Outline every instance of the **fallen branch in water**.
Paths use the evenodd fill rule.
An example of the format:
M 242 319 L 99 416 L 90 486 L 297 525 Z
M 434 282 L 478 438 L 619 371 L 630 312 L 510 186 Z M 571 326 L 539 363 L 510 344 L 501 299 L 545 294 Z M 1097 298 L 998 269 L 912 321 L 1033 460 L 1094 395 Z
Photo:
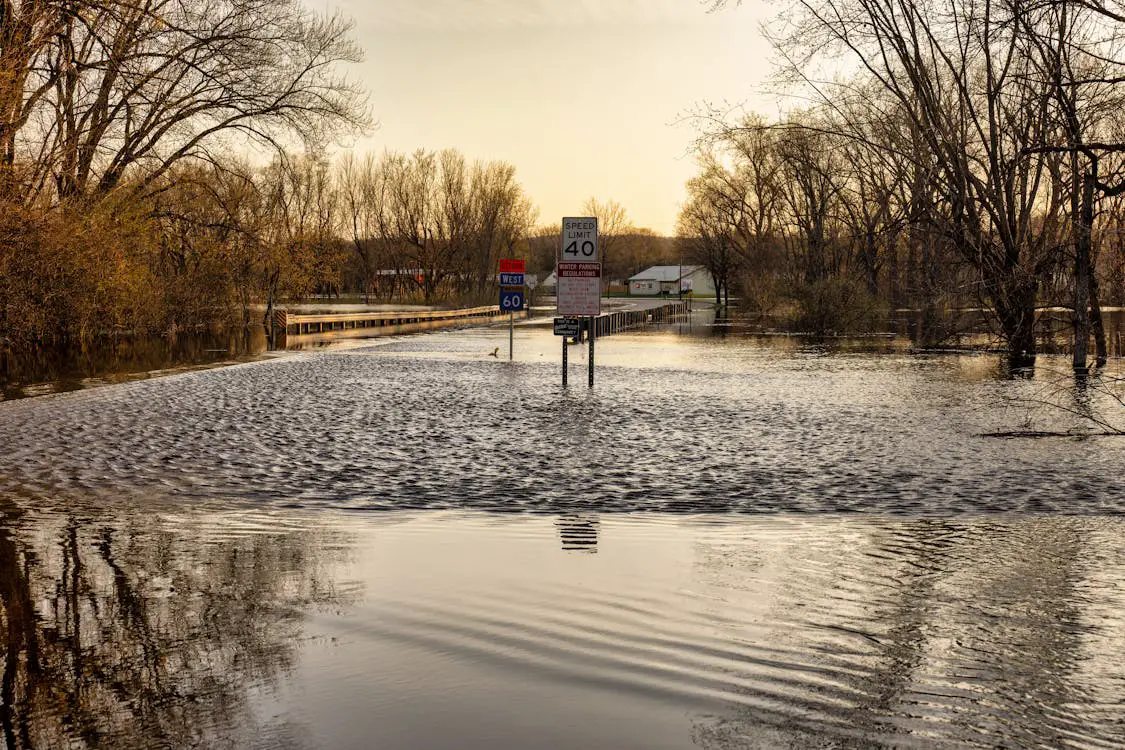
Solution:
M 1030 395 L 1001 395 L 996 405 L 1023 408 L 1026 412 L 1017 429 L 983 432 L 980 437 L 1109 437 L 1125 435 L 1125 425 L 1121 424 L 1121 409 L 1125 407 L 1125 377 L 1100 370 L 1076 377 L 1073 373 L 1041 368 L 1035 372 L 1035 380 L 1040 383 Z M 1080 423 L 1063 430 L 1041 430 L 1032 428 L 1033 416 L 1053 413 L 1070 417 Z

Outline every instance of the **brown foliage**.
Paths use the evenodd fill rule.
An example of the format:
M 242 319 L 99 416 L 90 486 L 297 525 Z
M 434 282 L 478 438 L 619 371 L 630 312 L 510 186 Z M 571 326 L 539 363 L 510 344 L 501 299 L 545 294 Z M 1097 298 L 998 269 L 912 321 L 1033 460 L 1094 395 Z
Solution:
M 62 340 L 117 332 L 128 329 L 150 329 L 156 324 L 160 290 L 140 249 L 151 246 L 152 233 L 143 219 L 105 204 L 90 209 L 48 212 L 11 205 L 0 211 L 0 335 L 10 343 Z

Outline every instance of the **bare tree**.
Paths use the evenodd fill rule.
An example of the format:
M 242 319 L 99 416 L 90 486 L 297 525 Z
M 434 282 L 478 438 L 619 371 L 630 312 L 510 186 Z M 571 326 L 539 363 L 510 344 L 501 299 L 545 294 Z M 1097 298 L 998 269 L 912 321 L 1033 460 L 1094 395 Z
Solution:
M 383 173 L 379 168 L 373 155 L 369 154 L 358 160 L 350 153 L 339 162 L 338 172 L 339 194 L 345 235 L 349 238 L 354 255 L 359 264 L 361 276 L 361 293 L 365 302 L 369 303 L 374 286 L 379 238 L 384 207 L 386 184 Z
M 343 18 L 315 14 L 295 0 L 0 0 L 0 297 L 11 304 L 0 305 L 0 341 L 57 339 L 113 332 L 209 323 L 214 313 L 232 307 L 232 275 L 244 274 L 246 256 L 279 246 L 259 241 L 274 228 L 267 213 L 280 216 L 249 180 L 238 154 L 249 147 L 266 145 L 276 150 L 324 143 L 338 132 L 361 129 L 368 119 L 364 94 L 337 69 L 361 56 Z M 329 253 L 321 253 L 308 274 L 313 284 L 332 285 Z M 250 305 L 246 285 L 237 292 L 244 310 Z M 318 248 L 326 251 L 331 245 L 319 231 Z
M 1034 69 L 1026 52 L 1027 40 L 1021 32 L 1026 14 L 1040 12 L 1022 2 L 965 4 L 954 0 L 797 0 L 787 26 L 774 36 L 792 77 L 801 80 L 830 109 L 855 80 L 833 75 L 823 66 L 837 53 L 858 66 L 866 78 L 887 94 L 896 116 L 904 118 L 918 138 L 919 152 L 906 154 L 924 168 L 939 200 L 933 215 L 936 226 L 978 274 L 981 295 L 994 312 L 1014 364 L 1035 360 L 1035 312 L 1039 282 L 1058 245 L 1058 210 L 1061 197 L 1052 187 L 1058 158 L 1050 154 L 1029 152 L 1028 147 L 1044 144 L 1051 132 L 1043 87 L 1029 83 Z
M 259 175 L 259 189 L 263 196 L 266 219 L 262 243 L 264 251 L 263 268 L 266 308 L 264 323 L 272 325 L 273 309 L 280 296 L 303 297 L 331 282 L 337 265 L 331 257 L 338 249 L 335 227 L 337 202 L 327 160 L 320 156 L 307 154 L 296 156 L 282 155 Z
M 419 150 L 410 156 L 386 153 L 374 168 L 381 176 L 379 189 L 383 208 L 379 213 L 378 241 L 393 249 L 396 266 L 417 288 L 426 304 L 457 294 L 481 298 L 494 287 L 496 263 L 502 252 L 513 253 L 517 244 L 525 238 L 534 219 L 534 210 L 515 177 L 514 166 L 501 162 L 467 164 L 463 156 L 453 149 L 434 154 Z
M 598 237 L 600 261 L 602 265 L 602 289 L 604 293 L 612 279 L 610 265 L 615 260 L 614 251 L 619 243 L 621 236 L 628 233 L 630 227 L 624 206 L 611 199 L 601 203 L 592 196 L 582 205 L 585 215 L 598 217 Z
M 28 175 L 15 173 L 18 165 L 17 136 L 28 123 L 54 85 L 54 76 L 39 72 L 51 46 L 57 37 L 60 16 L 58 8 L 44 0 L 1 0 L 0 5 L 0 199 L 17 200 L 27 197 Z
M 29 164 L 24 189 L 31 195 L 50 189 L 58 200 L 104 194 L 121 184 L 128 173 L 138 172 L 128 187 L 144 194 L 174 165 L 188 158 L 215 161 L 232 143 L 254 141 L 280 146 L 292 135 L 312 142 L 342 127 L 359 127 L 366 117 L 363 93 L 334 71 L 336 64 L 360 59 L 360 51 L 347 37 L 350 25 L 339 17 L 315 17 L 297 0 L 82 0 L 64 3 L 30 1 L 0 4 L 3 74 L 0 79 L 0 102 L 5 114 L 0 140 L 5 162 Z
M 741 254 L 736 246 L 737 238 L 742 231 L 737 217 L 732 217 L 732 211 L 740 211 L 743 202 L 738 198 L 732 198 L 727 191 L 730 186 L 718 166 L 714 167 L 688 183 L 688 199 L 680 213 L 677 224 L 678 241 L 685 257 L 704 266 L 711 276 L 715 287 L 717 304 L 729 306 L 730 285 L 737 272 Z
M 1037 13 L 1025 13 L 1019 16 L 1028 45 L 1028 55 L 1036 69 L 1033 81 L 1049 92 L 1057 135 L 1045 144 L 1029 144 L 1028 151 L 1065 154 L 1066 159 L 1060 167 L 1060 191 L 1069 195 L 1069 228 L 1073 275 L 1073 317 L 1074 337 L 1072 369 L 1079 374 L 1087 371 L 1087 349 L 1091 326 L 1095 335 L 1097 366 L 1106 364 L 1107 344 L 1100 309 L 1093 240 L 1093 227 L 1099 199 L 1125 191 L 1125 182 L 1119 178 L 1104 183 L 1099 170 L 1107 155 L 1125 153 L 1125 144 L 1107 124 L 1123 103 L 1119 84 L 1125 83 L 1125 62 L 1122 57 L 1124 39 L 1116 26 L 1122 21 L 1112 9 L 1068 0 L 1058 0 L 1040 5 Z

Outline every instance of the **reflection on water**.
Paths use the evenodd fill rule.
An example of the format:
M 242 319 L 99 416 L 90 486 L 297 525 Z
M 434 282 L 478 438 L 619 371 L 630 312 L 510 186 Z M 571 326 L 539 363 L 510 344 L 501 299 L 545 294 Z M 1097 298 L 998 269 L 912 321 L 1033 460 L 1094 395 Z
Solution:
M 558 518 L 555 523 L 561 542 L 562 550 L 590 553 L 597 553 L 598 531 L 599 522 L 597 516 L 587 515 L 566 515 Z
M 902 520 L 846 518 L 632 516 L 514 517 L 474 514 L 303 515 L 285 520 L 250 513 L 90 514 L 82 516 L 17 510 L 9 505 L 0 532 L 4 653 L 0 722 L 7 747 L 165 746 L 450 748 L 541 747 L 702 748 L 793 747 L 1120 747 L 1125 741 L 1125 524 L 1120 519 L 1061 517 Z M 596 540 L 599 555 L 573 555 Z
M 346 604 L 352 597 L 328 572 L 335 545 L 327 530 L 238 533 L 236 517 L 210 520 L 206 526 L 191 518 L 158 520 L 139 514 L 100 518 L 31 514 L 5 502 L 0 523 L 0 594 L 4 614 L 0 720 L 6 748 L 79 746 L 138 747 L 240 746 L 232 738 L 256 736 L 267 746 L 272 734 L 285 728 L 256 724 L 251 708 L 255 692 L 271 688 L 293 668 L 300 652 L 301 623 L 311 609 Z
M 0 404 L 0 730 L 8 747 L 127 747 L 631 748 L 864 747 L 1125 747 L 1125 492 L 1118 439 L 996 440 L 980 433 L 1034 422 L 1064 431 L 1083 415 L 1122 409 L 1104 378 L 1058 394 L 1070 409 L 1040 408 L 1049 378 L 996 378 L 996 358 L 916 356 L 904 351 L 735 334 L 721 340 L 675 334 L 674 327 L 609 337 L 599 343 L 597 388 L 559 386 L 558 341 L 546 330 L 519 330 L 514 363 L 489 356 L 508 332 L 486 329 L 397 339 Z M 587 348 L 572 348 L 572 364 L 583 366 Z
M 0 346 L 0 400 L 75 390 L 110 383 L 121 382 L 175 370 L 252 358 L 266 351 L 267 341 L 263 327 L 253 327 L 220 333 L 182 334 L 168 337 L 156 336 L 129 336 L 72 347 L 39 347 L 13 351 Z

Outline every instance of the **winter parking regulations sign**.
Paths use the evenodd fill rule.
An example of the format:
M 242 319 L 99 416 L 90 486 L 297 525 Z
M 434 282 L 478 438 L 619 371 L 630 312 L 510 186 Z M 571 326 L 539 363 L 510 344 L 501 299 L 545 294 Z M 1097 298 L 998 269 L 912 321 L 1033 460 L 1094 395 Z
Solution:
M 600 314 L 601 265 L 597 260 L 597 244 L 598 238 L 596 217 L 569 217 L 562 219 L 561 250 L 556 271 L 557 279 L 557 313 L 561 316 L 596 316 Z

